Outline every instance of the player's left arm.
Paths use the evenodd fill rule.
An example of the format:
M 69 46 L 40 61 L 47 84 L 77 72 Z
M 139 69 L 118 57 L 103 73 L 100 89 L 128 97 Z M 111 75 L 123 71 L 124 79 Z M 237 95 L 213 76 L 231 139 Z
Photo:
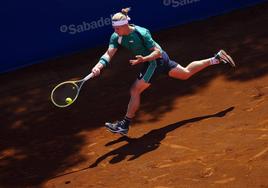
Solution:
M 161 57 L 161 50 L 156 46 L 153 47 L 149 50 L 152 51 L 151 54 L 148 55 L 143 57 L 142 55 L 143 59 L 142 57 L 143 62 L 152 61 Z
M 148 55 L 147 56 L 137 55 L 134 57 L 137 59 L 133 60 L 130 60 L 130 64 L 133 65 L 134 65 L 145 62 L 152 61 L 161 57 L 161 50 L 157 47 L 156 46 L 150 49 L 152 52 Z
M 145 62 L 152 61 L 156 59 L 161 57 L 161 49 L 157 46 L 150 33 L 148 29 L 145 34 L 143 36 L 144 40 L 144 44 L 146 48 L 150 49 L 151 53 L 148 55 L 147 56 L 137 55 L 135 60 L 130 60 L 130 64 L 133 65 L 134 65 Z

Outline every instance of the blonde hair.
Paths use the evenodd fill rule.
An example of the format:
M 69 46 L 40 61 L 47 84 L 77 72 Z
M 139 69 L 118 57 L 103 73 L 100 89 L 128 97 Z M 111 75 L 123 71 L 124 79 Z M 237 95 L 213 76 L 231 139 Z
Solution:
M 131 9 L 129 6 L 128 8 L 124 8 L 120 11 L 122 12 L 119 12 L 113 15 L 112 19 L 113 21 L 126 20 L 128 17 L 128 13 Z

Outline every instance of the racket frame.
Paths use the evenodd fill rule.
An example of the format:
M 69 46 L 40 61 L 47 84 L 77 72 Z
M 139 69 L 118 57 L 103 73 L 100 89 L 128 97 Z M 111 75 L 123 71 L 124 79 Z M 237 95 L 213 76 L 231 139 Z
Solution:
M 85 82 L 94 77 L 94 74 L 92 73 L 88 74 L 87 76 L 80 80 L 68 81 L 63 82 L 54 87 L 54 88 L 51 93 L 51 97 L 50 97 L 53 104 L 58 107 L 61 108 L 63 108 L 69 106 L 77 99 L 80 92 L 81 88 Z M 54 101 L 53 96 L 54 93 L 57 88 L 67 83 L 70 83 L 74 85 L 77 89 L 77 94 L 76 94 L 74 99 L 72 99 L 72 102 L 68 103 L 65 104 L 67 105 L 59 105 Z

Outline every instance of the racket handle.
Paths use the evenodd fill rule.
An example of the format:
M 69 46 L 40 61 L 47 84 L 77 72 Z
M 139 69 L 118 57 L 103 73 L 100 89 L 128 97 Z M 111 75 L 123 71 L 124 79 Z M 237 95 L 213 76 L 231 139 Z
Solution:
M 86 81 L 95 76 L 93 75 L 95 74 L 91 73 L 90 74 L 86 76 L 83 80 Z

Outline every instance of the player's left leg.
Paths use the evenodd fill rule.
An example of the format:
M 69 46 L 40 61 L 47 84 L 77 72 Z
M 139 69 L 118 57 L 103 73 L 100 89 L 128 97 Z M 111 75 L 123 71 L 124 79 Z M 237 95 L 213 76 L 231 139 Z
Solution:
M 211 61 L 210 59 L 207 59 L 203 60 L 195 61 L 191 63 L 187 66 L 186 67 L 182 67 L 182 66 L 178 64 L 177 67 L 174 68 L 169 71 L 169 76 L 175 78 L 183 80 L 187 80 L 189 78 L 193 75 L 207 67 L 211 65 Z
M 202 70 L 211 65 L 222 63 L 226 63 L 232 65 L 230 66 L 235 67 L 235 64 L 233 60 L 230 55 L 227 54 L 224 50 L 220 50 L 214 57 L 202 60 L 196 61 L 195 61 L 191 63 L 185 67 L 182 67 L 182 66 L 178 64 L 176 67 L 171 69 L 168 74 L 171 77 L 183 80 L 185 80 L 189 78 L 198 72 Z
M 221 50 L 213 57 L 223 63 L 228 64 L 229 64 L 233 67 L 236 67 L 236 65 L 234 61 L 231 56 L 227 54 L 224 50 Z

